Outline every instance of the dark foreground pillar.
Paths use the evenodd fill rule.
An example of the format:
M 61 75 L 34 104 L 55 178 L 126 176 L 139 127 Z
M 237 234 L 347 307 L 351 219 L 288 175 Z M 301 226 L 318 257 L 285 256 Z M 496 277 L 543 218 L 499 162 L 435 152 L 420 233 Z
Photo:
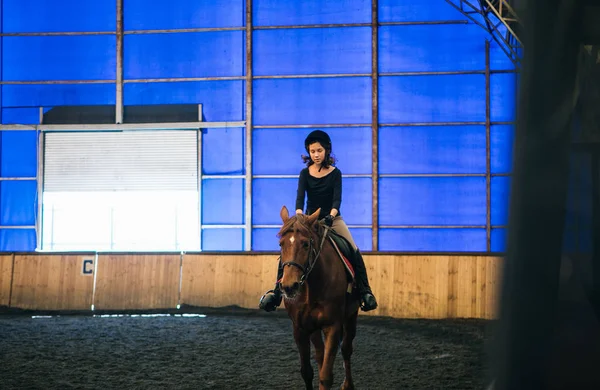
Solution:
M 517 12 L 522 16 L 524 28 L 522 36 L 525 50 L 520 85 L 514 155 L 514 172 L 510 202 L 510 214 L 506 257 L 501 288 L 500 319 L 495 332 L 494 368 L 495 390 L 549 389 L 547 381 L 558 294 L 569 167 L 568 161 L 572 113 L 576 94 L 576 76 L 580 34 L 579 30 L 581 14 L 579 2 L 571 0 L 522 0 Z

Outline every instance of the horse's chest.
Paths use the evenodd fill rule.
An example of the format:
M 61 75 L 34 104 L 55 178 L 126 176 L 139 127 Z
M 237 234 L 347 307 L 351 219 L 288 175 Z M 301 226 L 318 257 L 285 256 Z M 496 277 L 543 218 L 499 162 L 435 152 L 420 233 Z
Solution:
M 321 308 L 314 308 L 301 312 L 296 318 L 296 322 L 298 326 L 302 328 L 307 330 L 311 330 L 320 328 L 329 323 L 330 316 Z

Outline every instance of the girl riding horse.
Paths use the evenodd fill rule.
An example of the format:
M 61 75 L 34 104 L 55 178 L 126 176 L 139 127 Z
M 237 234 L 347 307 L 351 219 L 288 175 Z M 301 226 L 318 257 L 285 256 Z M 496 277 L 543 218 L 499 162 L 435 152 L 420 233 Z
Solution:
M 315 130 L 309 134 L 305 140 L 305 148 L 309 156 L 301 156 L 307 166 L 300 173 L 298 182 L 296 202 L 296 214 L 302 214 L 306 192 L 307 197 L 306 214 L 311 214 L 320 208 L 321 210 L 319 217 L 338 234 L 342 236 L 352 245 L 354 256 L 351 260 L 355 271 L 357 289 L 361 298 L 361 310 L 366 311 L 377 309 L 377 302 L 370 288 L 363 258 L 340 212 L 342 193 L 342 174 L 335 164 L 335 159 L 331 156 L 332 146 L 331 139 L 325 131 Z M 274 290 L 269 290 L 260 299 L 259 308 L 269 312 L 275 310 L 281 303 L 282 298 L 279 283 L 283 273 L 280 260 L 278 267 L 277 280 Z

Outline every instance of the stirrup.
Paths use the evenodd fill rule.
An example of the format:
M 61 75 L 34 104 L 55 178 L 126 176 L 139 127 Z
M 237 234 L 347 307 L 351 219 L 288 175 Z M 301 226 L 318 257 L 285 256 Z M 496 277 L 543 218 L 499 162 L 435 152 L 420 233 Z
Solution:
M 378 304 L 375 297 L 372 293 L 368 292 L 365 293 L 361 295 L 361 302 L 360 306 L 361 310 L 365 311 L 365 312 L 373 310 L 377 308 Z M 370 305 L 367 305 L 366 299 L 370 299 L 368 300 L 371 301 Z
M 259 308 L 268 312 L 273 311 L 281 304 L 281 295 L 276 293 L 275 290 L 268 290 L 261 298 L 259 304 Z

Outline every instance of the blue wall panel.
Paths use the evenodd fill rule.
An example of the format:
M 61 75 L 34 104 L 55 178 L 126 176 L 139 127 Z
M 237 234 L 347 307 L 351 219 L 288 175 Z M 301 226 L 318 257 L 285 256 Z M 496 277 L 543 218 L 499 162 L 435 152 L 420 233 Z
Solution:
M 278 0 L 253 0 L 253 22 L 255 26 L 286 25 L 324 24 L 341 23 L 370 23 L 371 19 L 371 0 L 339 0 L 335 1 L 327 0 L 306 0 L 300 1 Z
M 512 172 L 513 147 L 514 135 L 514 126 L 510 125 L 497 125 L 491 126 L 490 133 L 490 149 L 491 171 L 493 174 L 502 173 L 508 173 Z
M 279 239 L 276 234 L 279 232 L 279 228 L 254 228 L 252 232 L 252 251 L 279 251 L 280 249 L 278 243 Z M 273 270 L 276 270 L 276 264 L 274 260 Z
M 342 200 L 340 208 L 340 211 L 347 225 L 372 225 L 372 178 L 343 178 Z
M 295 213 L 295 204 L 298 179 L 295 178 L 291 179 L 254 179 L 252 189 L 252 225 L 275 225 L 280 226 L 282 222 L 279 214 L 282 207 L 285 205 L 290 213 Z
M 2 111 L 2 124 L 39 124 L 39 108 L 3 108 Z
M 203 130 L 202 141 L 202 173 L 205 175 L 238 175 L 245 174 L 244 160 L 245 152 L 245 128 L 208 128 Z
M 442 122 L 485 121 L 485 77 L 481 75 L 438 75 L 434 76 L 388 76 L 379 78 L 379 114 L 381 123 L 415 123 Z
M 304 139 L 313 129 L 296 128 L 290 129 L 267 129 L 259 128 L 253 130 L 252 146 L 253 174 L 258 175 L 298 175 L 305 166 L 300 156 L 307 154 L 304 148 Z M 332 139 L 336 152 L 338 146 L 335 140 Z M 327 129 L 327 130 L 332 137 L 331 129 Z
M 449 229 L 437 228 L 435 229 L 380 229 L 379 234 L 379 245 L 381 251 L 418 251 L 431 252 L 486 251 L 486 233 L 485 229 Z
M 147 0 L 124 0 L 124 30 L 181 29 L 227 27 L 245 26 L 245 0 L 179 0 L 175 1 L 169 0 L 153 0 L 150 7 Z
M 379 127 L 379 168 L 380 174 L 425 174 L 448 173 L 485 173 L 486 167 L 486 131 L 484 126 L 420 126 L 416 127 Z
M 478 25 L 446 24 L 448 25 L 417 25 L 381 26 L 379 32 L 379 72 L 409 72 L 485 70 L 485 38 L 490 35 Z
M 257 175 L 299 175 L 300 170 L 305 167 L 300 156 L 308 154 L 304 148 L 304 139 L 313 129 L 264 129 L 260 128 L 253 131 L 253 173 Z M 367 127 L 353 127 L 349 128 L 333 128 L 323 129 L 331 136 L 333 147 L 333 154 L 337 160 L 336 166 L 345 174 L 370 174 L 372 170 L 371 154 L 372 154 L 371 140 L 372 130 Z
M 202 234 L 202 251 L 240 251 L 244 249 L 243 242 L 244 244 L 244 233 L 243 229 L 230 228 L 226 229 L 203 229 Z
M 100 1 L 64 0 L 2 0 L 2 32 L 6 33 L 29 32 L 60 32 L 109 31 L 114 32 L 116 28 L 116 2 L 104 0 Z M 125 0 L 126 4 L 131 0 Z
M 486 225 L 486 200 L 485 177 L 443 177 L 441 178 L 381 178 L 379 184 L 379 224 L 384 225 Z
M 491 182 L 491 225 L 504 225 L 508 224 L 509 202 L 511 178 L 509 177 L 492 177 Z
M 253 53 L 254 74 L 258 76 L 263 75 L 319 74 L 354 73 L 371 73 L 371 27 L 347 27 L 345 28 L 324 28 L 269 30 L 258 30 L 254 32 Z
M 378 16 L 380 22 L 423 22 L 455 20 L 462 21 L 468 19 L 444 0 L 378 0 Z
M 298 178 L 289 179 L 254 179 L 253 184 L 253 225 L 280 225 L 281 221 L 279 214 L 281 208 L 284 204 L 292 214 L 295 210 L 295 203 Z M 347 225 L 371 225 L 371 185 L 371 178 L 343 178 L 343 188 L 341 212 Z M 303 210 L 306 211 L 306 196 Z
M 204 121 L 238 121 L 243 120 L 244 94 L 243 90 L 244 81 L 235 81 L 210 81 L 188 82 L 158 83 L 127 83 L 124 87 L 124 101 L 126 105 L 147 104 L 203 104 Z
M 0 143 L 0 177 L 36 177 L 37 173 L 37 135 L 36 131 L 2 131 L 0 134 L 1 138 Z
M 7 226 L 18 226 L 35 225 L 37 206 L 37 199 L 36 195 L 37 189 L 37 181 L 0 181 L 0 225 Z
M 15 251 L 33 251 L 36 247 L 36 234 L 35 229 L 0 229 L 0 251 L 6 252 Z
M 492 74 L 490 77 L 490 117 L 492 122 L 501 121 L 515 121 L 516 107 L 514 103 L 516 99 L 516 89 L 515 74 Z
M 43 106 L 76 105 L 115 104 L 116 97 L 116 88 L 114 83 L 100 84 L 58 84 L 22 85 L 3 85 L 2 92 L 2 103 L 4 107 L 36 107 Z
M 245 33 L 240 31 L 215 32 L 127 35 L 124 39 L 124 79 L 165 78 L 217 77 L 224 76 L 244 76 L 244 69 Z
M 495 228 L 491 230 L 491 248 L 490 248 L 492 252 L 504 252 L 506 249 L 507 232 L 505 228 Z
M 231 224 L 244 224 L 244 179 L 204 179 L 202 185 L 202 224 L 216 224 L 220 225 Z
M 372 229 L 368 228 L 349 228 L 350 232 L 356 244 L 360 251 L 372 251 Z
M 495 40 L 488 38 L 490 41 L 490 68 L 493 70 L 513 70 L 515 69 L 514 65 L 510 59 L 505 52 Z
M 259 228 L 253 229 L 252 236 L 252 251 L 279 251 L 280 249 L 278 242 L 279 241 L 277 234 L 280 228 Z M 372 250 L 372 229 L 362 228 L 350 228 L 350 232 L 356 244 L 361 251 L 368 251 Z M 276 266 L 275 259 L 274 261 L 274 270 Z
M 15 37 L 3 37 L 2 58 L 2 76 L 4 81 L 72 80 L 116 80 L 116 37 L 109 35 L 100 35 L 98 36 L 37 36 Z
M 349 77 L 344 78 L 288 79 L 261 79 L 254 82 L 254 89 L 253 108 L 255 125 L 300 124 L 337 124 L 370 123 L 372 115 L 371 100 L 371 77 Z

